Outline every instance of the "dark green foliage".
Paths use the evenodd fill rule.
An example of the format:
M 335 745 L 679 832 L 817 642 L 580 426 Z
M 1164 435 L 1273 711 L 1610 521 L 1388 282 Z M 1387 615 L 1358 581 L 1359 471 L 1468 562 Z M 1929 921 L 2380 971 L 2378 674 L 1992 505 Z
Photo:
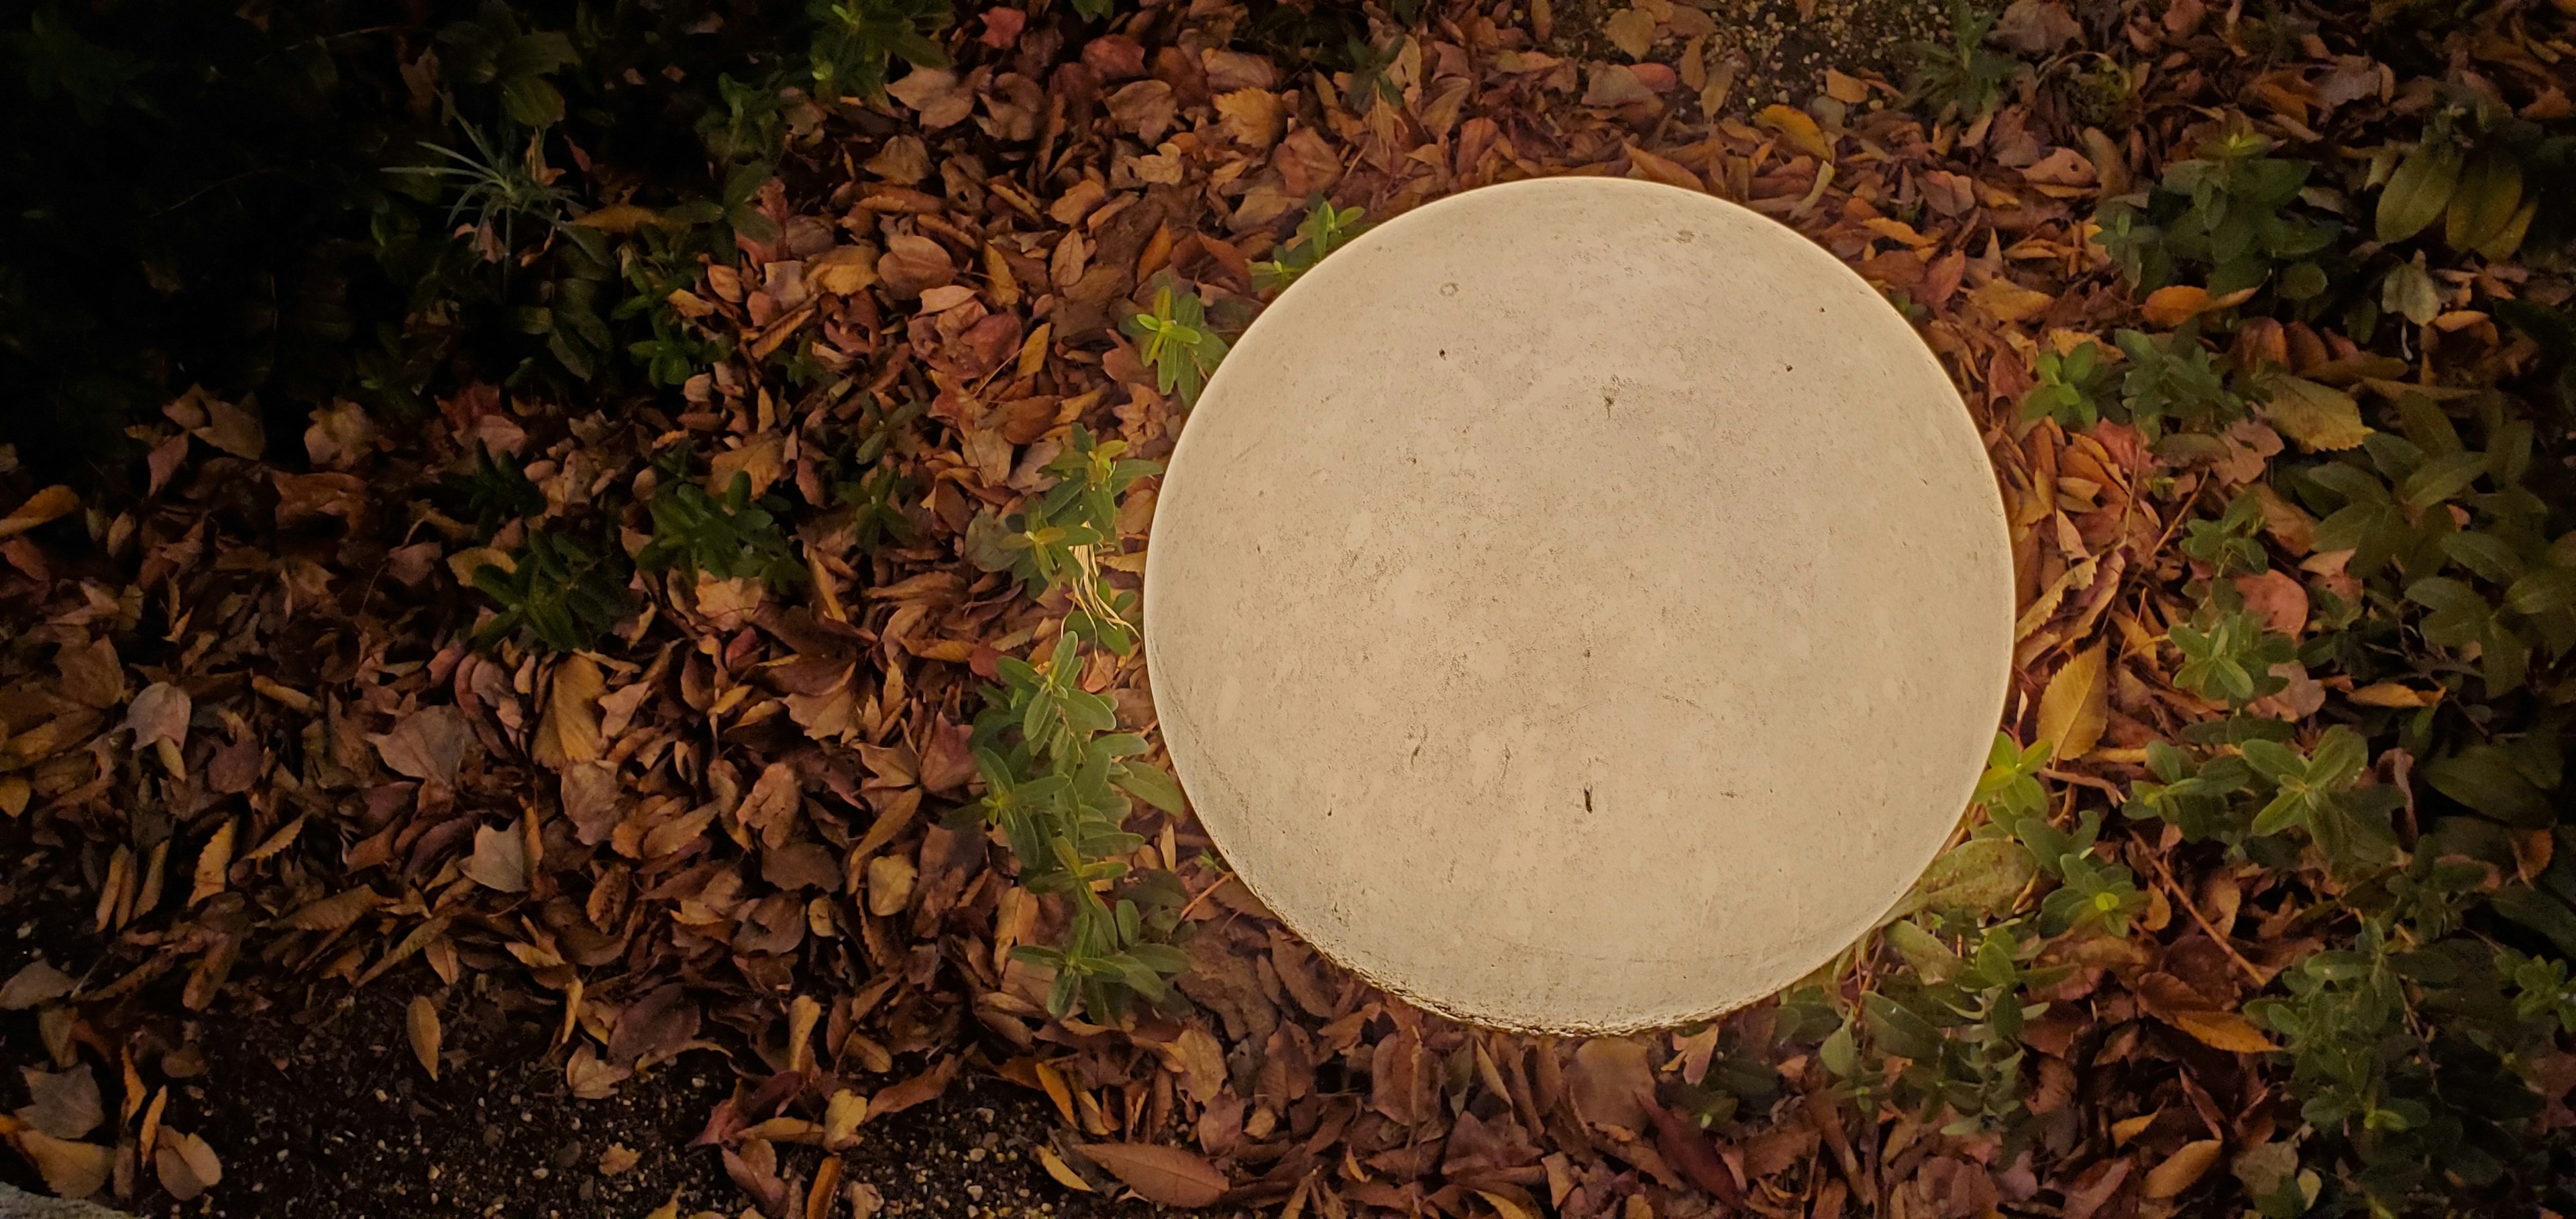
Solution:
M 465 473 L 451 475 L 445 482 L 446 491 L 462 500 L 464 513 L 472 519 L 480 534 L 487 536 L 511 519 L 541 515 L 547 506 L 544 496 L 525 476 L 521 464 L 506 455 L 498 459 L 478 442 L 474 467 Z
M 1158 463 L 1122 458 L 1128 444 L 1124 440 L 1096 441 L 1088 429 L 1076 424 L 1066 449 L 1043 469 L 1058 482 L 1007 521 L 987 511 L 972 522 L 966 536 L 965 557 L 987 571 L 1009 571 L 1033 591 L 1062 586 L 1075 607 L 1067 620 L 1067 631 L 1124 655 L 1135 643 L 1134 595 L 1113 585 L 1100 571 L 1100 559 L 1118 551 L 1117 503 L 1138 481 L 1161 472 Z
M 2067 428 L 2091 427 L 2101 416 L 2107 397 L 2116 381 L 2116 372 L 2104 358 L 2102 347 L 2088 339 L 2068 351 L 2042 350 L 2036 361 L 2037 382 L 2025 394 L 2020 406 L 2024 419 L 2053 418 Z
M 1925 42 L 1916 45 L 1917 67 L 1908 92 L 1909 99 L 1937 114 L 1952 111 L 1971 119 L 1994 109 L 2020 66 L 2012 59 L 1988 48 L 1985 41 L 2000 13 L 1976 8 L 1966 0 L 1950 0 L 1951 39 L 1946 43 Z
M 808 60 L 815 96 L 829 101 L 852 95 L 869 100 L 884 100 L 890 62 L 899 59 L 915 66 L 943 67 L 948 57 L 931 37 L 951 24 L 953 13 L 948 0 L 811 0 L 806 13 L 819 26 L 811 42 Z
M 635 611 L 621 564 L 612 561 L 613 551 L 599 557 L 564 534 L 541 528 L 530 533 L 524 546 L 511 556 L 511 568 L 487 563 L 474 572 L 473 586 L 494 601 L 501 612 L 480 630 L 477 640 L 488 643 L 524 631 L 544 647 L 559 652 L 594 648 L 616 623 Z
M 2310 162 L 2270 157 L 2272 142 L 2239 121 L 2204 140 L 2195 157 L 2170 164 L 2154 189 L 2104 204 L 2099 240 L 2140 288 L 2150 290 L 2186 280 L 2187 273 L 2199 272 L 2213 297 L 2270 284 L 2280 296 L 2294 300 L 2313 298 L 2326 288 L 2325 270 L 2310 260 L 2324 252 L 2340 231 L 2332 221 L 2315 218 L 2295 205 L 2314 168 Z
M 753 499 L 749 474 L 737 471 L 722 497 L 710 496 L 693 481 L 677 478 L 658 489 L 649 502 L 654 527 L 652 539 L 635 555 L 639 567 L 660 573 L 674 569 L 715 579 L 749 578 L 773 587 L 795 586 L 811 578 L 780 530 L 777 514 L 786 511 L 785 502 L 774 495 Z

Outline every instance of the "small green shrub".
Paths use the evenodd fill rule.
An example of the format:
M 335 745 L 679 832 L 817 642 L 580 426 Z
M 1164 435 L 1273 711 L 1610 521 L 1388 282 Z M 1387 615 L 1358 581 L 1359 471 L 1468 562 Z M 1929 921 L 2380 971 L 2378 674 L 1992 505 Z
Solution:
M 652 538 L 636 555 L 638 566 L 657 573 L 674 569 L 715 579 L 749 578 L 774 588 L 795 586 L 811 578 L 780 530 L 777 514 L 787 510 L 784 501 L 773 495 L 754 500 L 749 475 L 738 470 L 721 497 L 709 495 L 693 481 L 678 478 L 660 487 L 648 503 L 654 527 Z
M 619 621 L 635 612 L 622 568 L 610 550 L 598 555 L 562 533 L 540 529 L 531 531 L 523 547 L 511 555 L 509 565 L 483 564 L 473 574 L 473 587 L 493 600 L 500 612 L 478 632 L 478 642 L 486 644 L 523 632 L 551 651 L 566 652 L 595 647 Z

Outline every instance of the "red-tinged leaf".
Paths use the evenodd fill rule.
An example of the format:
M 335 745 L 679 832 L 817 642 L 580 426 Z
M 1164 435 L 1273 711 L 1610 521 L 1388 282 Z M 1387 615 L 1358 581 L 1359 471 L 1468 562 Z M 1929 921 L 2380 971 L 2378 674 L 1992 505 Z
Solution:
M 1087 1144 L 1080 1150 L 1146 1200 L 1184 1209 L 1212 1205 L 1228 1189 L 1228 1177 L 1199 1155 L 1173 1147 L 1132 1143 Z
M 962 1058 L 951 1055 L 922 1073 L 885 1088 L 869 1099 L 867 1112 L 871 1119 L 925 1103 L 940 1096 L 959 1068 Z

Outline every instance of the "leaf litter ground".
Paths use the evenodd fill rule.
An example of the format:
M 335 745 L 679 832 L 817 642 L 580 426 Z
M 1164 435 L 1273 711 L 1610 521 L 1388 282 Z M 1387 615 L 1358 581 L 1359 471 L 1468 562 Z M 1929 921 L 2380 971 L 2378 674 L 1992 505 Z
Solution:
M 2087 336 L 2229 309 L 2203 287 L 2132 291 L 2090 219 L 2206 137 L 2211 107 L 2238 102 L 2273 139 L 2379 129 L 2412 103 L 2343 25 L 2279 32 L 2197 4 L 2066 7 L 2021 0 L 1984 49 L 2034 66 L 1986 106 L 1927 123 L 1857 59 L 1801 104 L 1725 114 L 1745 55 L 1699 6 L 1649 3 L 1607 13 L 1581 59 L 1538 50 L 1525 12 L 1444 7 L 1359 70 L 1320 77 L 1227 46 L 1239 9 L 1148 10 L 1095 37 L 1057 15 L 981 14 L 954 39 L 960 67 L 908 75 L 887 106 L 800 110 L 787 167 L 756 199 L 778 231 L 666 299 L 698 334 L 735 352 L 660 404 L 530 402 L 469 384 L 409 429 L 333 406 L 297 444 L 237 405 L 189 394 L 143 431 L 153 453 L 144 494 L 87 505 L 11 472 L 6 717 L 10 1057 L 31 1073 L 12 1178 L 155 1209 L 203 1196 L 214 1214 L 514 1212 L 660 1214 L 1085 1213 L 1123 1189 L 1168 1203 L 1322 1215 L 1984 1214 L 2159 1215 L 2296 1196 L 2300 1119 L 2247 1002 L 2328 941 L 2330 867 L 2267 868 L 2190 849 L 2177 821 L 2066 843 L 2028 1022 L 2007 1038 L 2019 1135 L 1882 1107 L 1831 1010 L 1781 1001 L 1663 1037 L 1575 1042 L 1478 1032 L 1393 1004 L 1312 956 L 1232 881 L 1187 818 L 1135 806 L 1133 866 L 1179 885 L 1180 997 L 1116 1025 L 1050 1017 L 1045 973 L 1008 949 L 1062 935 L 1064 902 L 1022 889 L 1007 846 L 941 815 L 982 792 L 967 732 L 1002 657 L 1040 658 L 1090 605 L 1022 595 L 985 526 L 1047 489 L 1047 464 L 1094 433 L 1159 458 L 1185 415 L 1120 320 L 1177 280 L 1222 329 L 1258 308 L 1258 275 L 1317 194 L 1378 219 L 1468 186 L 1554 172 L 1621 174 L 1724 195 L 1800 228 L 1900 300 L 1986 423 L 2014 530 L 2022 609 L 2010 734 L 2059 749 L 1999 753 L 1989 821 L 2113 805 L 2148 779 L 2149 744 L 2246 708 L 2280 725 L 2440 703 L 2440 686 L 2344 678 L 2191 632 L 2186 589 L 2229 569 L 2178 541 L 2202 497 L 2256 504 L 2237 530 L 2289 566 L 2231 579 L 2259 623 L 2294 638 L 2361 592 L 2308 513 L 2250 490 L 2279 455 L 2349 449 L 2435 367 L 2518 376 L 2535 357 L 2476 306 L 2518 296 L 2563 303 L 2565 278 L 2507 263 L 2392 278 L 2388 307 L 2414 318 L 2412 360 L 2376 361 L 2331 326 L 2248 319 L 2231 342 L 2295 375 L 2258 416 L 2159 446 L 2151 393 L 2089 426 L 2019 410 Z M 691 555 L 673 574 L 635 576 L 609 641 L 580 656 L 476 644 L 475 568 L 571 521 L 606 526 L 610 545 Z M 2537 8 L 2455 42 L 2526 114 L 2564 119 L 2565 20 Z M 431 486 L 505 456 L 534 496 L 487 539 Z M 1978 836 L 1926 898 L 2008 907 L 2040 888 Z M 1895 934 L 1828 981 L 1844 1001 L 1906 969 L 1967 971 L 1949 943 Z M 1138 661 L 1094 651 L 1078 678 L 1132 729 L 1154 722 Z M 1950 1049 L 1888 1006 L 1867 1005 L 1887 1080 Z M 1120 505 L 1102 579 L 1131 591 L 1152 506 L 1150 479 Z M 873 440 L 904 494 L 844 496 L 843 457 Z M 2554 1046 L 2524 1063 L 2561 1134 L 2572 1060 Z M 2076 66 L 2094 53 L 2157 66 L 2153 90 L 2114 91 Z M 2547 834 L 2513 845 L 2525 882 L 2550 866 Z M 2403 750 L 2372 772 L 2408 790 Z M 781 533 L 744 514 L 774 495 Z

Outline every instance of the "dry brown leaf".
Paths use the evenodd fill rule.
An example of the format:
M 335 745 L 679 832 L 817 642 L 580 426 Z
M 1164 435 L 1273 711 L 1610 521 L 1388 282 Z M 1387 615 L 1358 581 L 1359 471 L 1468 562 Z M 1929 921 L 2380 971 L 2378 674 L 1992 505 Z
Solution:
M 2105 671 L 2106 644 L 2100 643 L 2074 656 L 2051 678 L 2041 698 L 2037 715 L 2038 737 L 2056 743 L 2051 757 L 2062 760 L 2078 758 L 2095 748 L 2107 725 L 2109 683 Z
M 226 890 L 228 872 L 233 856 L 237 822 L 229 818 L 219 825 L 200 854 L 193 873 L 193 886 L 186 905 L 193 907 Z
M 1757 125 L 1777 132 L 1790 147 L 1824 162 L 1831 162 L 1834 158 L 1832 141 L 1821 129 L 1814 118 L 1802 110 L 1783 104 L 1765 106 L 1755 117 Z
M 866 1115 L 869 1119 L 901 1111 L 935 1099 L 942 1094 L 962 1063 L 962 1059 L 952 1053 L 919 1074 L 889 1086 L 868 1099 Z
M 917 869 L 911 861 L 901 856 L 887 855 L 869 859 L 866 870 L 868 912 L 879 917 L 889 917 L 902 911 L 909 904 L 917 878 Z
M 1653 1094 L 1654 1079 L 1646 1045 L 1634 1039 L 1602 1037 L 1585 1040 L 1576 1050 L 1566 1073 L 1578 1112 L 1589 1124 L 1641 1136 L 1647 1129 L 1647 1115 L 1638 1097 Z
M 1657 22 L 1651 14 L 1640 8 L 1631 7 L 1614 12 L 1602 25 L 1603 35 L 1632 60 L 1643 60 L 1648 56 L 1656 37 Z
M 2205 288 L 2191 285 L 2172 285 L 2153 291 L 2141 305 L 2141 313 L 2150 324 L 2161 329 L 2174 329 L 2210 307 L 2210 295 Z
M 613 1177 L 634 1169 L 640 1162 L 642 1154 L 619 1143 L 613 1143 L 601 1153 L 597 1163 L 597 1170 L 602 1176 Z
M 464 868 L 465 875 L 483 886 L 507 893 L 522 893 L 528 891 L 530 862 L 528 858 L 525 838 L 516 825 L 496 827 L 486 825 L 475 829 L 473 853 Z
M 223 1174 L 219 1159 L 210 1144 L 194 1133 L 182 1133 L 164 1128 L 154 1162 L 158 1177 L 164 1189 L 180 1202 L 191 1201 L 221 1182 Z
M 1223 1196 L 1229 1186 L 1227 1176 L 1197 1154 L 1171 1147 L 1134 1143 L 1102 1143 L 1082 1146 L 1083 1153 L 1146 1200 L 1183 1209 L 1210 1205 Z
M 551 678 L 546 711 L 532 743 L 533 758 L 542 766 L 558 771 L 595 760 L 601 752 L 602 736 L 599 721 L 599 703 L 605 680 L 597 664 L 577 652 L 557 663 Z
M 1051 1177 L 1068 1188 L 1087 1193 L 1096 1192 L 1093 1186 L 1086 1181 L 1074 1170 L 1048 1145 L 1040 1143 L 1035 1146 L 1035 1154 L 1042 1166 Z
M 42 960 L 34 960 L 22 967 L 0 986 L 0 1011 L 15 1011 L 28 1009 L 70 993 L 76 985 L 76 980 Z
M 410 778 L 452 786 L 471 741 L 471 729 L 455 706 L 441 705 L 418 709 L 404 719 L 389 733 L 369 736 L 387 767 Z
M 134 732 L 134 745 L 138 750 L 153 746 L 157 742 L 166 741 L 177 747 L 184 747 L 187 740 L 193 701 L 185 690 L 166 682 L 155 682 L 138 693 L 128 710 L 127 727 Z
M 2185 1144 L 2147 1173 L 2142 1185 L 2142 1196 L 2149 1200 L 2166 1199 L 2178 1196 L 2201 1178 L 2220 1158 L 2223 1145 L 2218 1139 L 2204 1139 Z
M 332 931 L 348 926 L 361 916 L 383 904 L 384 900 L 370 888 L 358 886 L 327 898 L 317 900 L 299 908 L 281 920 L 283 926 L 300 930 Z
M 2165 1017 L 2174 1025 L 2210 1047 L 2238 1053 L 2256 1053 L 2279 1049 L 2250 1020 L 2238 1013 L 2225 1011 L 2176 1011 Z
M 1975 288 L 1968 293 L 1969 299 L 2000 321 L 2009 323 L 2029 320 L 2043 314 L 2055 303 L 2056 297 L 2046 293 L 2022 287 L 2005 279 L 1997 278 Z
M 92 1068 L 85 1063 L 59 1073 L 49 1073 L 30 1067 L 20 1068 L 32 1103 L 17 1110 L 15 1115 L 44 1133 L 66 1140 L 80 1139 L 104 1121 L 100 1091 Z
M 409 1041 L 416 1059 L 433 1082 L 439 1078 L 440 1047 L 442 1038 L 442 1024 L 434 1003 L 427 995 L 413 997 L 407 1008 L 406 1025 Z
M 0 520 L 0 540 L 11 538 L 69 514 L 78 508 L 78 495 L 66 485 L 53 485 L 38 491 Z
M 36 1169 L 48 1188 L 61 1197 L 80 1199 L 97 1193 L 107 1182 L 114 1160 L 114 1151 L 106 1146 L 58 1139 L 14 1117 L 0 1116 L 0 1134 Z

